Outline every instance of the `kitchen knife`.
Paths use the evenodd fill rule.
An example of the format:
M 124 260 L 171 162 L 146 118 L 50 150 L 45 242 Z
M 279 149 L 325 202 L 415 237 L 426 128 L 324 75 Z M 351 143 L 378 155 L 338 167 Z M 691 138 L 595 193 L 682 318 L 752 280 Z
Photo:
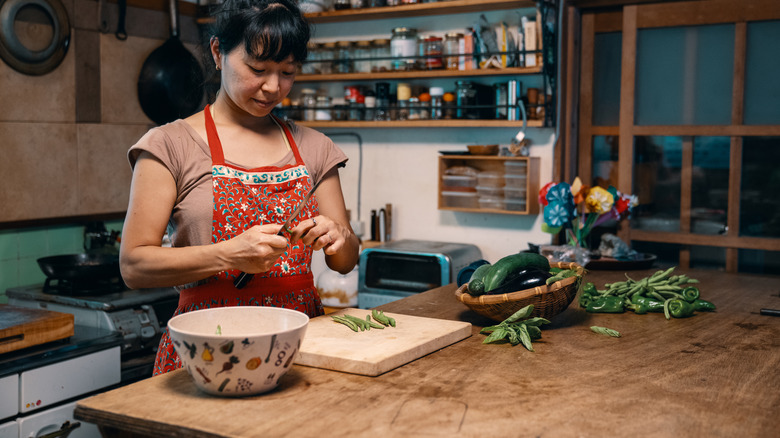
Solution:
M 305 196 L 301 202 L 297 205 L 295 209 L 282 225 L 277 235 L 282 236 L 292 222 L 300 213 L 308 202 L 315 191 L 324 179 L 319 180 Z M 241 272 L 234 282 L 234 286 L 238 289 L 242 289 L 253 278 L 254 274 L 249 274 Z

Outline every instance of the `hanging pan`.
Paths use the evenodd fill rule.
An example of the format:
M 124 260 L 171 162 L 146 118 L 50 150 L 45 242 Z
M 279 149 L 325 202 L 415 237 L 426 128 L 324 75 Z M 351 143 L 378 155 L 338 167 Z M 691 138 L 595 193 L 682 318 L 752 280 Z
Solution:
M 0 57 L 12 68 L 24 74 L 31 75 L 43 75 L 55 69 L 63 60 L 68 50 L 70 39 L 70 26 L 67 12 L 60 0 L 0 0 Z M 36 26 L 51 27 L 51 37 L 49 41 L 41 45 L 41 49 L 28 47 L 23 41 L 25 35 L 18 32 L 29 28 L 30 34 L 37 33 Z M 27 23 L 29 27 L 15 25 L 17 21 Z
M 177 0 L 170 0 L 170 15 L 171 23 L 170 36 L 165 43 L 153 51 L 145 61 L 140 72 L 138 83 L 138 93 L 139 101 L 143 111 L 151 120 L 160 125 L 191 115 L 199 109 L 203 100 L 204 80 L 201 65 L 189 51 L 184 47 L 179 38 L 179 21 Z

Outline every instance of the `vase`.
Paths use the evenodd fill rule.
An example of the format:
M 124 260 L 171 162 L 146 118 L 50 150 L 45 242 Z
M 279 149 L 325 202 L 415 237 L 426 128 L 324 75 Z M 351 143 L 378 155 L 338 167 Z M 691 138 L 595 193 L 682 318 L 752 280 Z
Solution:
M 552 262 L 573 262 L 583 267 L 585 267 L 590 260 L 590 250 L 579 246 L 566 244 L 568 245 L 540 245 L 540 254 L 546 257 Z
M 351 307 L 357 307 L 358 301 L 358 268 L 357 264 L 349 274 L 341 274 L 333 270 L 327 269 L 318 276 L 316 285 L 318 293 L 322 302 L 323 306 L 340 308 Z

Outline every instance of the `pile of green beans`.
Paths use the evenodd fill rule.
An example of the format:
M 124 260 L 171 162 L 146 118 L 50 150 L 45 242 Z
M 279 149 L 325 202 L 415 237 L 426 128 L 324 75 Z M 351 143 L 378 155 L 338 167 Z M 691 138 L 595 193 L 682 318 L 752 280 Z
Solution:
M 386 316 L 383 312 L 373 309 L 371 313 L 366 315 L 365 320 L 355 316 L 346 314 L 342 315 L 332 315 L 331 318 L 336 322 L 344 325 L 356 332 L 361 331 L 370 330 L 371 328 L 382 329 L 389 326 L 394 327 L 396 326 L 396 322 L 394 318 Z
M 649 276 L 637 281 L 626 275 L 627 280 L 618 282 L 605 284 L 605 289 L 597 290 L 593 283 L 586 283 L 579 300 L 580 306 L 593 313 L 622 313 L 627 309 L 639 314 L 651 312 L 663 312 L 668 320 L 672 317 L 680 318 L 693 315 L 695 311 L 712 311 L 716 309 L 713 303 L 700 299 L 699 289 L 692 285 L 700 282 L 685 275 L 671 275 L 676 267 L 672 267 L 666 270 L 660 270 Z

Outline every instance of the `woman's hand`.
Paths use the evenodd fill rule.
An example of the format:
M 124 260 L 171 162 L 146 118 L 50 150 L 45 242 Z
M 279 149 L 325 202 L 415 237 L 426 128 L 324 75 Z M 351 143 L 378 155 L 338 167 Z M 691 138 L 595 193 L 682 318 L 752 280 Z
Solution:
M 291 243 L 300 240 L 305 244 L 311 246 L 315 250 L 322 249 L 324 253 L 330 255 L 338 253 L 340 249 L 344 247 L 346 241 L 352 234 L 351 230 L 328 217 L 320 215 L 313 218 L 302 221 L 295 227 L 291 231 Z
M 288 241 L 285 237 L 276 235 L 281 228 L 281 224 L 265 224 L 251 227 L 239 235 L 223 243 L 225 245 L 230 247 L 231 264 L 233 268 L 251 274 L 265 272 L 271 269 L 287 248 Z

